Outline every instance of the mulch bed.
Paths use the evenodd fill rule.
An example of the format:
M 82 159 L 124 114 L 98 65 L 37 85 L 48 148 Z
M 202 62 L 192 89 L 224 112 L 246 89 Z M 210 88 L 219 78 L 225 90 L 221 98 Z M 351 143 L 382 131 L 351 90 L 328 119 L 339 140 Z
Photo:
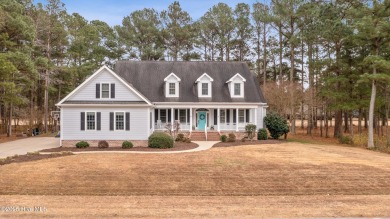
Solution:
M 273 140 L 269 139 L 271 140 L 254 140 L 252 141 L 248 140 L 244 142 L 243 142 L 240 140 L 238 140 L 234 142 L 220 142 L 212 146 L 215 147 L 224 147 L 239 146 L 250 145 L 267 144 L 280 144 L 286 141 L 280 140 Z
M 32 161 L 40 160 L 44 159 L 55 158 L 60 157 L 74 155 L 71 153 L 61 153 L 45 154 L 41 154 L 35 153 L 33 154 L 19 155 L 11 156 L 6 158 L 0 159 L 0 165 L 3 165 L 13 163 L 18 163 Z
M 173 148 L 161 149 L 145 147 L 136 147 L 128 149 L 123 149 L 120 147 L 99 148 L 97 147 L 82 148 L 68 147 L 61 147 L 49 149 L 42 150 L 39 152 L 56 152 L 69 151 L 73 152 L 94 151 L 156 151 L 160 152 L 165 151 L 180 151 L 193 149 L 198 147 L 198 145 L 194 143 L 175 142 Z

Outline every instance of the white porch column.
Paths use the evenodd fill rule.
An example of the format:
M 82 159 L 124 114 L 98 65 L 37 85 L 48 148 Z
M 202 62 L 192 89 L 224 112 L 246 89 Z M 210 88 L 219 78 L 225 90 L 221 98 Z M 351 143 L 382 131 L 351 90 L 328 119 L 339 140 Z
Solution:
M 189 122 L 190 129 L 190 133 L 192 133 L 192 121 L 193 123 L 192 119 L 193 121 L 192 114 L 192 108 L 190 108 L 190 122 L 189 120 L 190 124 Z
M 173 132 L 174 118 L 174 110 L 175 109 L 171 108 L 171 129 Z
M 238 114 L 239 116 L 239 110 L 240 109 L 236 108 L 236 132 L 240 131 L 239 130 L 239 119 L 238 121 L 239 117 Z
M 257 120 L 257 108 L 255 108 L 254 111 L 254 124 L 255 124 L 257 129 L 259 129 L 260 128 L 258 123 Z
M 218 108 L 217 111 L 217 115 L 213 115 L 216 116 L 217 116 L 217 131 L 220 132 L 220 108 Z

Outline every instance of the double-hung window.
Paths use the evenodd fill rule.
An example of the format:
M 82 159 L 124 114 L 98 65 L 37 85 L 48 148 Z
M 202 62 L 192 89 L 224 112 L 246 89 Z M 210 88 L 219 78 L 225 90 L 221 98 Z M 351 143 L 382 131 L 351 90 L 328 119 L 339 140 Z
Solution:
M 176 89 L 175 91 L 176 84 L 174 83 L 169 83 L 169 95 L 175 95 L 176 93 Z
M 166 123 L 167 121 L 167 110 L 165 109 L 161 109 L 160 112 L 160 119 L 162 123 Z
M 208 94 L 208 83 L 202 83 L 202 95 L 203 95 L 207 96 Z
M 180 121 L 180 123 L 186 123 L 187 116 L 186 113 L 187 115 L 187 110 L 183 109 L 180 109 L 179 113 L 180 117 L 179 115 L 180 119 L 179 117 Z
M 115 129 L 118 130 L 124 130 L 125 128 L 124 122 L 125 118 L 125 116 L 124 112 L 116 112 L 115 115 Z
M 89 130 L 96 130 L 96 113 L 94 112 L 87 112 L 86 115 L 86 129 Z
M 241 84 L 239 83 L 234 83 L 234 95 L 236 96 L 240 96 L 241 94 Z
M 239 123 L 244 123 L 245 121 L 245 110 L 239 110 L 239 116 L 238 114 L 239 119 Z
M 102 83 L 101 86 L 101 97 L 104 98 L 109 98 L 110 96 L 110 84 L 106 83 Z
M 225 123 L 226 121 L 226 110 L 220 110 L 220 123 Z

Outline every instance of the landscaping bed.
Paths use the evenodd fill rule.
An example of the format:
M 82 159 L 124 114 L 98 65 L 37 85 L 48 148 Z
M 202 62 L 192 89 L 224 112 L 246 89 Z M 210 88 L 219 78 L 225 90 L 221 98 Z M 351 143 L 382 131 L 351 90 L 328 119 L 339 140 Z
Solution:
M 66 147 L 61 147 L 42 150 L 41 152 L 58 152 L 69 151 L 73 152 L 92 151 L 160 151 L 180 151 L 193 149 L 198 147 L 198 145 L 194 143 L 175 142 L 173 148 L 159 149 L 160 148 L 139 147 L 135 147 L 127 149 L 124 149 L 120 147 L 110 147 L 106 148 L 90 147 L 86 148 Z
M 215 147 L 225 147 L 236 146 L 251 145 L 268 144 L 279 144 L 285 142 L 281 140 L 275 140 L 269 139 L 271 140 L 252 140 L 254 141 L 247 140 L 244 142 L 240 141 L 242 140 L 237 140 L 234 142 L 220 142 L 212 146 Z
M 18 155 L 10 156 L 6 158 L 1 158 L 0 161 L 0 165 L 3 165 L 13 163 L 18 163 L 32 161 L 40 160 L 45 159 L 61 157 L 65 156 L 74 155 L 70 152 L 64 152 L 48 154 L 42 154 L 35 152 L 31 153 L 29 153 L 25 155 Z

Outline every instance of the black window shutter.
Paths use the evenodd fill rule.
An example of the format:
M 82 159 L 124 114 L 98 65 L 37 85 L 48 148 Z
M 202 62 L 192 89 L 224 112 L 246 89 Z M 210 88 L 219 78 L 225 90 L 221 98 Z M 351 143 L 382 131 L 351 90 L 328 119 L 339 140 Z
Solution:
M 96 127 L 97 125 L 97 130 L 101 130 L 101 112 L 97 112 L 97 124 Z
M 111 98 L 113 98 L 114 100 L 115 96 L 115 85 L 113 82 L 111 85 Z
M 214 125 L 217 125 L 217 118 L 218 120 L 217 116 L 218 117 L 217 111 L 219 110 L 215 109 L 214 110 Z
M 111 132 L 112 131 L 114 130 L 114 112 L 110 112 L 110 128 L 109 126 Z
M 85 112 L 81 112 L 81 116 L 80 121 L 81 121 L 80 124 L 80 130 L 84 131 L 85 129 Z
M 178 109 L 175 109 L 174 112 L 174 119 L 177 120 L 178 120 Z
M 187 121 L 189 124 L 190 120 L 190 109 L 187 109 Z
M 171 109 L 168 109 L 168 119 L 167 123 L 170 123 L 171 121 Z
M 246 109 L 246 123 L 249 123 L 250 119 L 250 116 L 249 109 Z
M 230 123 L 230 109 L 227 109 L 226 112 L 226 123 Z
M 96 98 L 100 98 L 100 85 L 98 82 L 96 85 Z
M 129 131 L 130 129 L 130 113 L 128 112 L 125 113 L 126 117 L 125 115 L 126 119 L 125 117 L 126 125 L 125 123 L 126 128 L 125 126 L 126 131 Z
M 235 108 L 234 110 L 233 108 L 233 123 L 236 123 L 236 113 L 237 113 Z
M 155 109 L 155 120 L 156 124 L 158 119 L 159 119 L 158 114 L 158 109 Z

